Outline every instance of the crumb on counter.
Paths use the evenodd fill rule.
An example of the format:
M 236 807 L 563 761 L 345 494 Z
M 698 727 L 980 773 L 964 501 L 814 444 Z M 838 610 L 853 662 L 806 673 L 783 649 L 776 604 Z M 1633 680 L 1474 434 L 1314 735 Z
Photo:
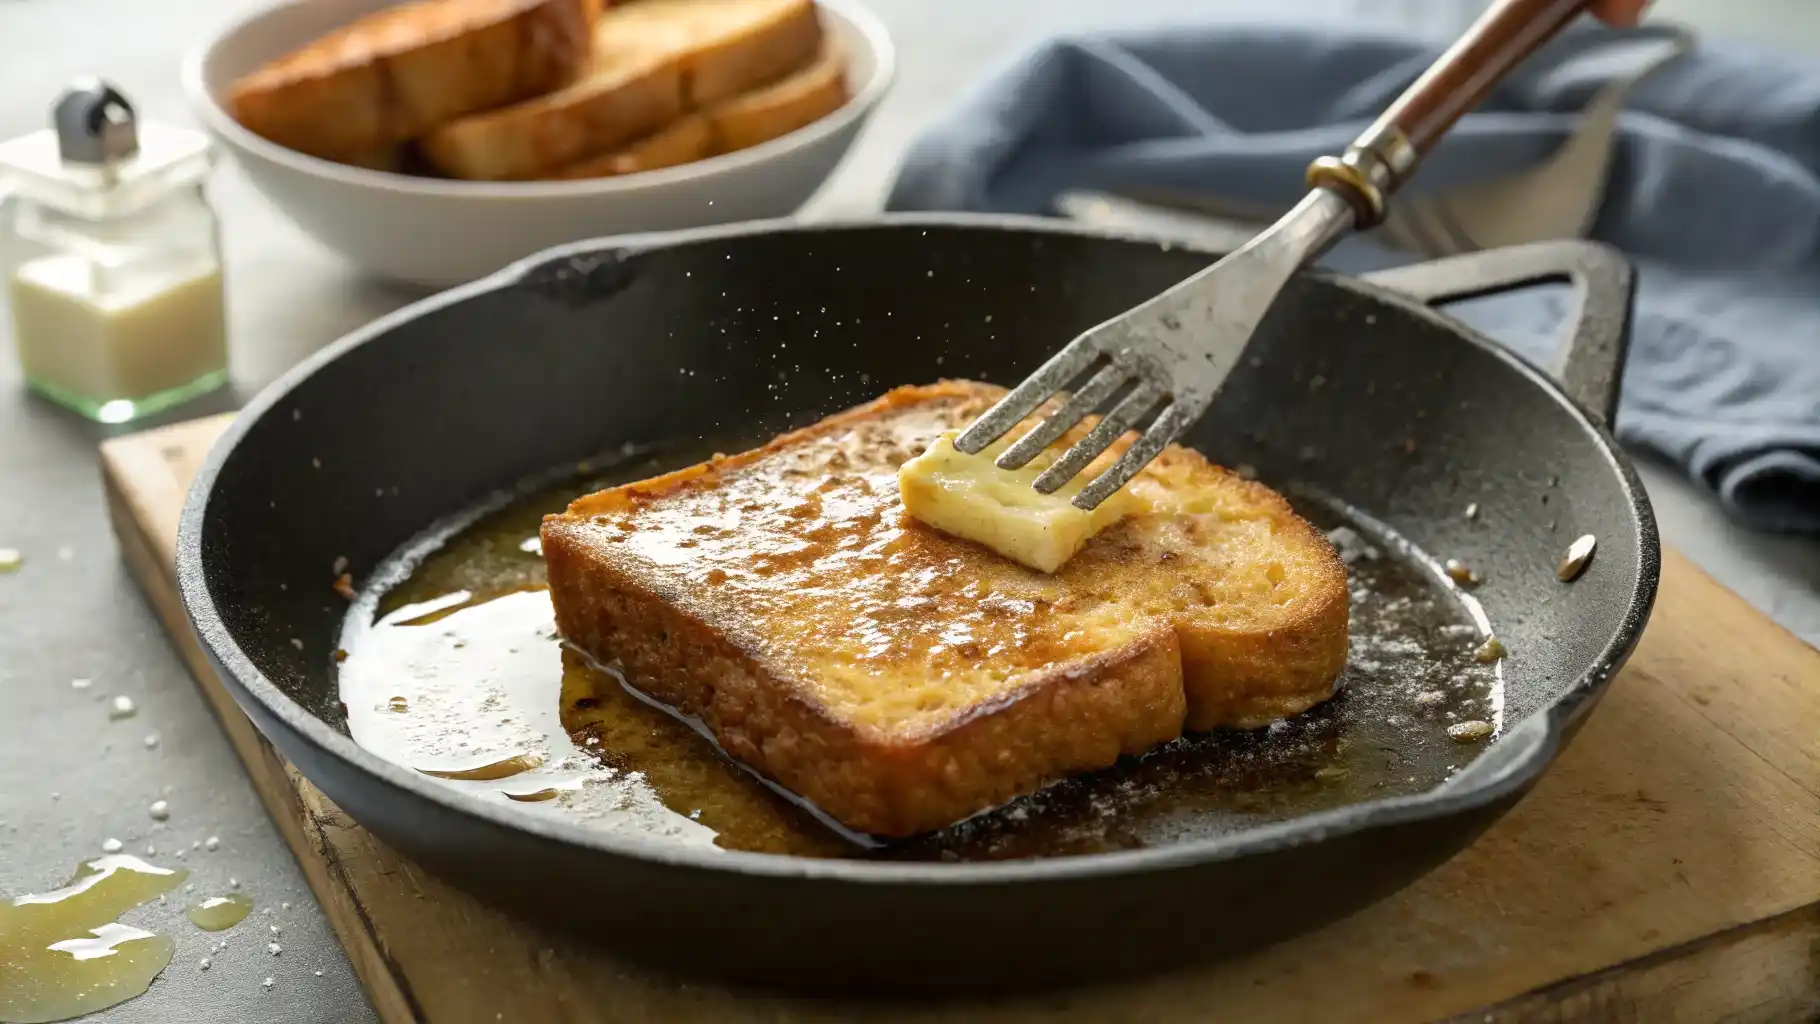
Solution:
M 1481 720 L 1469 720 L 1448 727 L 1447 732 L 1450 738 L 1457 742 L 1463 743 L 1480 741 L 1490 736 L 1494 732 L 1491 723 Z
M 1474 659 L 1481 663 L 1491 663 L 1502 659 L 1509 654 L 1507 647 L 1495 636 L 1489 636 L 1474 652 Z

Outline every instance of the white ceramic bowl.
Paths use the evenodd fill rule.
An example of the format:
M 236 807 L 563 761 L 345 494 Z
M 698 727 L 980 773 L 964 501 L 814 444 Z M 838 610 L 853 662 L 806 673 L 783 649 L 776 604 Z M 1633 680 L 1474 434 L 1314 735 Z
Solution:
M 392 0 L 295 0 L 240 20 L 187 56 L 182 79 L 189 102 L 206 128 L 235 158 L 256 187 L 304 231 L 364 269 L 382 277 L 436 288 L 472 280 L 524 256 L 559 243 L 616 234 L 675 229 L 791 215 L 832 173 L 894 77 L 894 51 L 883 24 L 853 0 L 819 0 L 827 29 L 846 45 L 852 98 L 843 108 L 800 130 L 752 148 L 674 168 L 601 179 L 566 182 L 466 182 L 416 177 L 355 168 L 315 158 L 275 144 L 241 127 L 221 102 L 232 82 L 263 64 L 363 14 L 391 5 Z

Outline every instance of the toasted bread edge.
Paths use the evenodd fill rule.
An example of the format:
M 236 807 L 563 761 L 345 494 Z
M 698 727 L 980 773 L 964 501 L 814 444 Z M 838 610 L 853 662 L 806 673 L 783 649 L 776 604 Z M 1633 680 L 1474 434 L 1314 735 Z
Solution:
M 1172 444 L 1159 455 L 1152 469 L 1166 476 L 1188 475 L 1205 478 L 1182 483 L 1191 490 L 1217 487 L 1248 511 L 1247 519 L 1269 524 L 1271 551 L 1259 553 L 1295 559 L 1303 599 L 1286 605 L 1262 606 L 1240 627 L 1233 626 L 1213 607 L 1181 609 L 1176 618 L 1184 662 L 1184 681 L 1189 703 L 1188 728 L 1195 732 L 1217 727 L 1255 728 L 1301 712 L 1331 697 L 1348 656 L 1350 593 L 1347 571 L 1328 537 L 1305 518 L 1276 490 L 1217 466 L 1196 450 Z M 1115 451 L 1134 436 L 1128 434 Z
M 421 142 L 421 149 L 436 168 L 454 177 L 477 180 L 574 179 L 685 163 L 668 154 L 658 161 L 619 160 L 615 150 L 664 131 L 671 123 L 785 79 L 817 62 L 825 35 L 817 6 L 810 0 L 796 0 L 778 19 L 699 48 L 651 56 L 651 64 L 621 82 L 600 85 L 578 84 L 572 96 L 553 95 L 451 121 L 431 129 Z M 696 159 L 723 151 L 714 141 Z
M 397 19 L 400 9 L 394 7 L 355 21 L 240 78 L 230 86 L 225 105 L 240 125 L 278 144 L 318 157 L 352 163 L 367 153 L 407 141 L 443 121 L 523 99 L 567 83 L 586 65 L 599 4 L 594 0 L 526 0 L 489 16 L 479 15 L 456 30 L 428 30 L 405 43 L 406 33 L 381 34 L 387 44 L 370 46 L 353 58 L 338 54 L 330 43 L 360 36 L 363 25 L 382 15 Z M 317 66 L 303 59 L 313 50 L 323 51 Z
M 1291 508 L 1284 498 L 1262 485 L 1254 484 L 1254 500 L 1273 506 L 1272 518 L 1275 529 L 1296 535 L 1294 543 L 1324 554 L 1314 569 L 1322 577 L 1309 585 L 1315 600 L 1272 624 L 1268 632 L 1237 632 L 1197 622 L 1191 612 L 1177 622 L 1188 703 L 1187 730 L 1202 731 L 1218 727 L 1252 729 L 1305 711 L 1331 697 L 1349 656 L 1350 593 L 1345 568 L 1325 535 Z
M 612 149 L 673 122 L 685 114 L 682 68 L 674 59 L 654 58 L 612 88 L 601 89 L 558 103 L 550 96 L 452 121 L 429 132 L 419 141 L 420 149 L 433 165 L 454 177 L 475 180 L 529 180 L 604 149 Z
M 813 63 L 775 82 L 727 100 L 705 112 L 713 127 L 715 153 L 728 153 L 750 148 L 799 130 L 842 108 L 852 97 L 847 85 L 848 59 L 833 37 L 825 38 Z
M 779 79 L 813 62 L 823 39 L 823 29 L 814 0 L 795 0 L 781 19 L 762 26 L 758 31 L 719 40 L 715 45 L 692 51 L 683 57 L 686 102 L 692 110 L 719 103 Z
M 698 114 L 686 115 L 666 127 L 619 150 L 567 165 L 547 175 L 551 180 L 569 180 L 623 175 L 683 165 L 703 159 L 713 154 L 713 129 L 707 118 Z
M 678 166 L 749 148 L 795 132 L 837 111 L 852 98 L 847 85 L 847 60 L 832 36 L 826 36 L 815 62 L 783 78 L 696 113 L 687 114 L 671 124 L 617 150 L 568 164 L 544 175 L 551 180 L 570 180 L 623 175 Z

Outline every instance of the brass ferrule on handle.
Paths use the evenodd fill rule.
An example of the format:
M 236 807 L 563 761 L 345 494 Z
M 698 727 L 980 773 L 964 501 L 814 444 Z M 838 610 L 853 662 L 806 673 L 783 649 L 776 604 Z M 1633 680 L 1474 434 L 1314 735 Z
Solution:
M 1428 151 L 1463 114 L 1477 105 L 1510 70 L 1556 34 L 1589 4 L 1589 0 L 1498 0 L 1340 156 L 1318 158 L 1307 170 L 1308 185 L 1336 191 L 1355 209 L 1358 230 L 1375 226 L 1383 221 L 1390 196 L 1407 181 Z
M 1309 166 L 1306 177 L 1308 186 L 1330 189 L 1341 195 L 1354 209 L 1357 229 L 1364 230 L 1378 225 L 1385 217 L 1389 198 L 1415 170 L 1421 157 L 1399 127 L 1381 118 L 1349 146 L 1340 157 L 1320 157 Z

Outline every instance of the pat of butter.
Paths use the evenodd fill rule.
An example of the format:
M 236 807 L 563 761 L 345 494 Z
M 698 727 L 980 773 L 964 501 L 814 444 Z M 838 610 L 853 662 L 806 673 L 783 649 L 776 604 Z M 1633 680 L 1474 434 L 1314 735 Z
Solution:
M 1033 481 L 1060 453 L 1048 450 L 1019 470 L 1000 469 L 993 462 L 1011 442 L 1004 440 L 972 456 L 954 448 L 955 431 L 944 434 L 921 455 L 905 463 L 899 471 L 900 494 L 907 512 L 917 520 L 951 535 L 976 542 L 1005 557 L 1038 571 L 1053 573 L 1084 546 L 1091 537 L 1135 510 L 1136 500 L 1122 488 L 1089 513 L 1070 503 L 1101 467 L 1092 466 L 1051 495 L 1034 491 Z

